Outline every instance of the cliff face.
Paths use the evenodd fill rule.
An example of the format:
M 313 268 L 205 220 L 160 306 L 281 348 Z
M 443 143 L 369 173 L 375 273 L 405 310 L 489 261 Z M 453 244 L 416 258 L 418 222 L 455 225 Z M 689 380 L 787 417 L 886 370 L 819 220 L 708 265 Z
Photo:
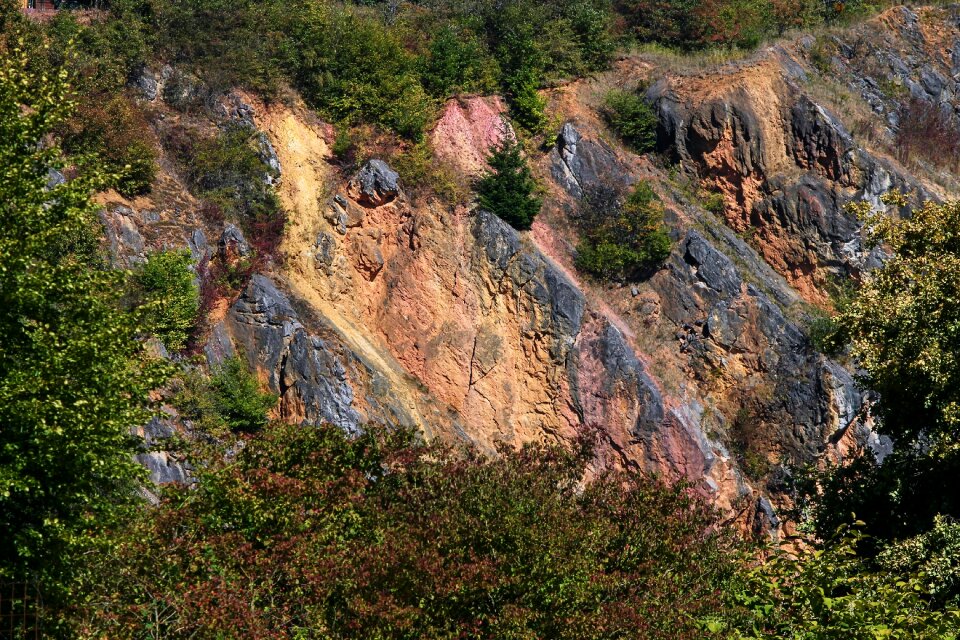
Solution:
M 216 312 L 206 353 L 212 363 L 239 349 L 281 399 L 279 417 L 304 424 L 328 421 L 354 432 L 370 422 L 416 427 L 428 437 L 475 443 L 485 449 L 540 440 L 570 442 L 585 428 L 599 428 L 608 459 L 692 482 L 730 514 L 766 527 L 778 523 L 771 502 L 783 489 L 789 466 L 858 446 L 883 446 L 870 431 L 863 397 L 848 369 L 816 352 L 805 333 L 812 304 L 829 305 L 830 278 L 855 276 L 883 257 L 863 247 L 859 222 L 843 210 L 849 200 L 876 201 L 882 192 L 897 187 L 924 199 L 942 194 L 923 175 L 899 167 L 877 144 L 865 149 L 812 85 L 823 72 L 812 60 L 813 41 L 805 39 L 708 72 L 663 74 L 650 61 L 627 58 L 609 73 L 550 92 L 551 108 L 568 119 L 551 150 L 531 156 L 548 192 L 544 210 L 530 232 L 518 233 L 490 213 L 410 198 L 389 165 L 369 161 L 356 175 L 341 175 L 331 161 L 332 130 L 299 107 L 261 103 L 248 94 L 229 95 L 230 109 L 213 110 L 213 121 L 244 118 L 260 132 L 281 176 L 276 189 L 290 218 L 281 248 L 283 264 L 267 265 Z M 627 185 L 649 179 L 664 201 L 675 248 L 664 266 L 646 280 L 624 284 L 583 281 L 573 269 L 577 200 L 596 185 Z M 118 255 L 134 259 L 148 246 L 188 244 L 198 257 L 220 250 L 206 239 L 222 232 L 195 217 L 196 204 L 172 182 L 149 201 L 108 200 L 105 215 Z M 467 181 L 483 167 L 484 150 L 506 132 L 500 124 L 501 103 L 492 97 L 450 101 L 431 135 L 433 148 Z M 654 80 L 647 92 L 660 117 L 660 143 L 668 162 L 633 155 L 613 141 L 595 110 L 603 88 Z M 859 29 L 882 31 L 880 50 L 890 53 L 908 41 L 913 68 L 893 66 L 911 92 L 931 84 L 920 57 L 939 68 L 954 61 L 925 35 L 935 30 L 938 43 L 960 31 L 942 12 L 905 13 L 900 8 Z M 863 91 L 866 112 L 894 135 L 893 102 Z M 862 69 L 862 53 L 843 39 L 867 37 L 851 33 L 837 36 L 837 68 Z M 704 188 L 721 194 L 723 206 L 707 212 L 696 193 Z M 939 102 L 958 94 L 941 69 Z M 849 71 L 850 87 L 872 87 L 869 74 Z

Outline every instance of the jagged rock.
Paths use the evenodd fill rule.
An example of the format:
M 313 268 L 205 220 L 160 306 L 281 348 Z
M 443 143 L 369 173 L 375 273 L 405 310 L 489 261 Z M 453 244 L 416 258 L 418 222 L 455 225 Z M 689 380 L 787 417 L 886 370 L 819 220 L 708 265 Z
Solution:
M 351 433 L 358 432 L 362 417 L 353 407 L 354 394 L 343 358 L 333 349 L 330 343 L 308 333 L 288 299 L 269 278 L 256 273 L 228 314 L 231 331 L 252 365 L 265 373 L 271 390 L 280 395 L 282 411 L 287 419 L 297 419 L 311 423 L 329 422 Z
M 164 417 L 156 416 L 148 423 L 141 428 L 133 431 L 142 438 L 141 452 L 136 454 L 135 458 L 149 471 L 151 481 L 156 485 L 175 483 L 187 484 L 191 482 L 190 466 L 173 453 L 161 449 L 164 441 L 168 440 L 177 433 L 172 421 L 174 414 Z
M 221 120 L 231 122 L 251 129 L 255 128 L 255 119 L 256 112 L 254 108 L 243 100 L 240 96 L 235 93 L 232 92 L 221 95 L 215 102 L 212 109 L 215 116 Z
M 209 337 L 203 348 L 204 355 L 209 368 L 214 369 L 223 364 L 226 360 L 235 356 L 236 352 L 232 341 L 228 333 L 224 321 L 216 322 L 211 328 Z
M 630 172 L 618 159 L 610 147 L 602 142 L 584 138 L 570 121 L 563 125 L 555 147 L 551 152 L 551 171 L 553 176 L 570 195 L 580 199 L 590 189 L 601 185 L 621 187 L 629 186 L 634 180 Z
M 334 262 L 337 255 L 338 242 L 334 236 L 326 232 L 320 232 L 317 237 L 315 258 L 317 267 L 325 271 L 328 275 L 332 275 Z
M 149 101 L 155 101 L 159 93 L 159 83 L 156 74 L 146 65 L 139 65 L 131 74 L 128 80 L 128 85 L 135 89 L 143 98 Z
M 268 166 L 269 170 L 265 176 L 265 182 L 270 185 L 277 185 L 282 175 L 282 169 L 279 158 L 274 147 L 267 136 L 261 132 L 258 136 L 258 154 L 262 162 Z
M 243 234 L 240 229 L 231 223 L 227 223 L 218 241 L 218 254 L 222 260 L 229 262 L 237 258 L 245 258 L 250 256 L 252 251 Z
M 46 189 L 51 190 L 61 185 L 66 183 L 66 178 L 61 172 L 49 167 Z
M 689 231 L 684 247 L 684 259 L 696 268 L 696 273 L 700 280 L 715 290 L 727 296 L 734 296 L 740 293 L 741 281 L 733 264 L 728 257 L 719 252 L 696 231 Z
M 357 269 L 369 280 L 373 280 L 384 266 L 384 260 L 380 248 L 381 232 L 375 229 L 366 231 L 354 237 L 354 243 L 357 260 Z
M 324 211 L 325 219 L 342 235 L 346 234 L 348 228 L 355 228 L 361 226 L 365 217 L 365 211 L 362 207 L 358 206 L 341 195 L 337 193 L 332 199 Z
M 202 229 L 197 228 L 192 231 L 188 240 L 188 245 L 194 262 L 200 263 L 205 258 L 210 256 L 210 248 L 205 234 Z
M 359 203 L 368 207 L 378 207 L 393 201 L 400 193 L 398 181 L 400 176 L 384 162 L 378 159 L 370 159 L 365 164 L 349 183 L 348 188 L 352 198 Z
M 134 219 L 134 213 L 130 208 L 121 205 L 115 206 L 112 210 L 101 212 L 101 218 L 105 227 L 109 243 L 110 252 L 115 264 L 126 266 L 141 262 L 145 259 L 145 242 Z

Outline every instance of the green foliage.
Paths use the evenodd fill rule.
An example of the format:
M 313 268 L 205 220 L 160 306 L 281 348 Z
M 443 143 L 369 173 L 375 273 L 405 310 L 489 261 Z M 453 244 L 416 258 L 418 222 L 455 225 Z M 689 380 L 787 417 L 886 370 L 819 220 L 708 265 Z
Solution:
M 824 313 L 815 313 L 811 319 L 807 328 L 807 332 L 811 342 L 816 350 L 826 355 L 834 357 L 842 353 L 844 346 L 838 339 L 844 332 L 833 317 Z
M 960 336 L 960 306 L 953 303 L 960 294 L 960 247 L 953 237 L 960 222 L 960 203 L 952 202 L 941 204 L 929 201 L 913 210 L 910 218 L 900 219 L 883 213 L 873 214 L 868 205 L 858 206 L 856 211 L 864 218 L 870 244 L 887 246 L 895 254 L 882 267 L 866 275 L 856 298 L 840 311 L 837 321 L 851 341 L 852 353 L 866 373 L 866 385 L 880 393 L 880 429 L 905 446 L 922 437 L 927 446 L 947 446 L 960 441 Z
M 481 40 L 470 30 L 451 24 L 445 24 L 437 31 L 430 43 L 428 53 L 421 61 L 421 76 L 424 87 L 434 97 L 445 98 L 456 93 L 489 92 L 496 89 L 497 64 L 487 53 Z
M 715 619 L 707 628 L 724 632 L 725 637 L 743 639 L 779 638 L 794 640 L 878 640 L 888 638 L 944 640 L 955 639 L 960 628 L 960 612 L 955 608 L 940 609 L 931 606 L 924 597 L 925 586 L 920 576 L 867 570 L 856 552 L 860 536 L 854 529 L 839 542 L 825 548 L 801 551 L 797 557 L 778 553 L 751 572 L 742 590 L 733 592 L 734 598 L 750 612 L 745 621 L 731 623 Z
M 197 465 L 197 484 L 192 488 L 171 488 L 159 507 L 117 532 L 112 552 L 92 561 L 84 593 L 96 601 L 96 614 L 77 621 L 89 636 L 119 638 L 140 636 L 149 621 L 163 637 L 279 638 L 284 637 L 372 638 L 596 638 L 629 637 L 680 640 L 703 637 L 693 621 L 722 608 L 721 595 L 735 573 L 739 554 L 731 536 L 718 528 L 716 518 L 686 487 L 665 487 L 637 473 L 605 472 L 584 488 L 580 482 L 589 458 L 588 449 L 576 454 L 545 446 L 501 451 L 497 459 L 415 443 L 408 434 L 373 431 L 350 438 L 334 427 L 274 425 L 244 443 L 229 460 Z
M 145 263 L 139 267 L 134 276 L 135 295 L 145 312 L 144 321 L 145 327 L 171 351 L 183 351 L 198 319 L 199 303 L 199 289 L 195 281 L 195 273 L 191 270 L 192 260 L 189 250 L 163 251 L 150 255 Z
M 381 124 L 411 139 L 419 139 L 426 125 L 434 115 L 434 105 L 424 89 L 417 72 L 417 57 L 405 49 L 397 34 L 377 19 L 346 8 L 333 10 L 326 5 L 308 4 L 293 10 L 300 12 L 290 26 L 292 42 L 284 42 L 286 63 L 296 83 L 307 99 L 334 121 L 356 124 L 363 121 Z
M 268 424 L 268 414 L 277 404 L 277 395 L 261 391 L 258 379 L 248 368 L 244 358 L 237 356 L 228 359 L 208 377 L 197 371 L 186 371 L 181 377 L 180 385 L 174 399 L 174 404 L 184 418 L 191 420 L 201 432 L 219 437 L 231 432 L 254 433 Z
M 80 177 L 48 189 L 48 170 L 64 165 L 59 150 L 47 143 L 52 132 L 67 119 L 71 105 L 64 82 L 66 74 L 40 77 L 31 72 L 32 58 L 21 50 L 8 50 L 0 67 L 0 307 L 0 525 L 4 542 L 0 547 L 0 578 L 38 576 L 45 589 L 45 598 L 57 600 L 75 557 L 71 553 L 90 530 L 110 523 L 121 504 L 135 499 L 133 489 L 144 471 L 131 457 L 136 448 L 129 429 L 148 419 L 147 394 L 160 383 L 167 369 L 143 357 L 136 314 L 122 310 L 124 273 L 92 268 L 86 258 L 70 251 L 74 238 L 87 234 L 97 215 L 91 194 L 114 178 L 92 165 Z
M 412 191 L 414 195 L 420 195 L 424 192 L 435 195 L 443 201 L 451 205 L 466 204 L 470 196 L 469 186 L 464 184 L 456 170 L 437 158 L 428 142 L 424 141 L 410 147 L 402 153 L 391 158 L 389 165 L 398 172 L 402 183 L 407 191 Z
M 656 147 L 658 119 L 652 108 L 641 95 L 615 90 L 606 95 L 603 114 L 615 133 L 636 151 L 640 153 L 651 151 Z
M 265 426 L 268 420 L 268 412 L 276 405 L 277 397 L 271 393 L 261 392 L 259 382 L 253 373 L 248 369 L 245 361 L 238 356 L 229 359 L 216 371 L 212 377 L 210 386 L 214 397 L 214 407 L 217 413 L 230 428 L 238 431 L 253 432 Z
M 939 602 L 944 603 L 960 595 L 960 524 L 939 514 L 935 519 L 932 528 L 923 534 L 892 544 L 884 549 L 878 557 L 878 563 L 884 570 L 900 575 L 921 574 L 924 589 Z
M 665 0 L 618 0 L 614 3 L 640 41 L 656 42 L 685 49 L 694 49 L 717 45 L 745 48 L 754 48 L 765 38 L 777 35 L 791 28 L 815 25 L 834 13 L 834 8 L 853 3 L 835 3 L 816 0 Z
M 608 189 L 596 189 L 585 195 L 579 221 L 583 237 L 577 248 L 576 265 L 579 269 L 599 277 L 619 279 L 635 277 L 657 267 L 668 257 L 672 247 L 672 241 L 663 222 L 663 210 L 661 202 L 648 182 L 643 181 L 637 185 L 624 203 L 618 193 Z
M 499 146 L 492 149 L 488 161 L 491 168 L 478 182 L 476 186 L 479 206 L 501 218 L 515 228 L 520 230 L 529 229 L 542 206 L 542 200 L 537 194 L 537 185 L 522 153 L 521 143 L 509 135 L 505 135 Z
M 189 130 L 174 130 L 166 141 L 167 146 L 177 155 L 189 178 L 192 190 L 223 216 L 236 222 L 244 231 L 251 244 L 262 254 L 272 254 L 281 240 L 286 218 L 278 197 L 268 178 L 275 177 L 272 169 L 264 160 L 261 153 L 262 138 L 254 129 L 240 125 L 223 128 L 216 136 L 197 139 L 197 132 Z

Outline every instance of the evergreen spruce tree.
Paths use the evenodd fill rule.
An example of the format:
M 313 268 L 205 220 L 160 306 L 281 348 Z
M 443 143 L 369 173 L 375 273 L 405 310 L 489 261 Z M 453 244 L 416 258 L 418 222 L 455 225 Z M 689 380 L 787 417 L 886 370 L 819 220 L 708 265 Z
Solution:
M 542 200 L 536 193 L 537 185 L 523 155 L 520 143 L 511 136 L 505 134 L 500 144 L 492 148 L 488 160 L 491 170 L 482 177 L 477 184 L 478 202 L 481 208 L 485 209 L 498 216 L 515 228 L 521 230 L 529 229 L 542 204 Z

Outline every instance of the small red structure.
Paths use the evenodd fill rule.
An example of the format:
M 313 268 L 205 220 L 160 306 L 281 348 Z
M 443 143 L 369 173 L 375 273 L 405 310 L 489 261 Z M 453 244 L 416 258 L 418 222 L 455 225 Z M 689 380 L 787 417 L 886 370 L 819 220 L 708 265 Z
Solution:
M 25 0 L 25 9 L 29 12 L 49 13 L 57 11 L 57 7 L 54 0 Z

